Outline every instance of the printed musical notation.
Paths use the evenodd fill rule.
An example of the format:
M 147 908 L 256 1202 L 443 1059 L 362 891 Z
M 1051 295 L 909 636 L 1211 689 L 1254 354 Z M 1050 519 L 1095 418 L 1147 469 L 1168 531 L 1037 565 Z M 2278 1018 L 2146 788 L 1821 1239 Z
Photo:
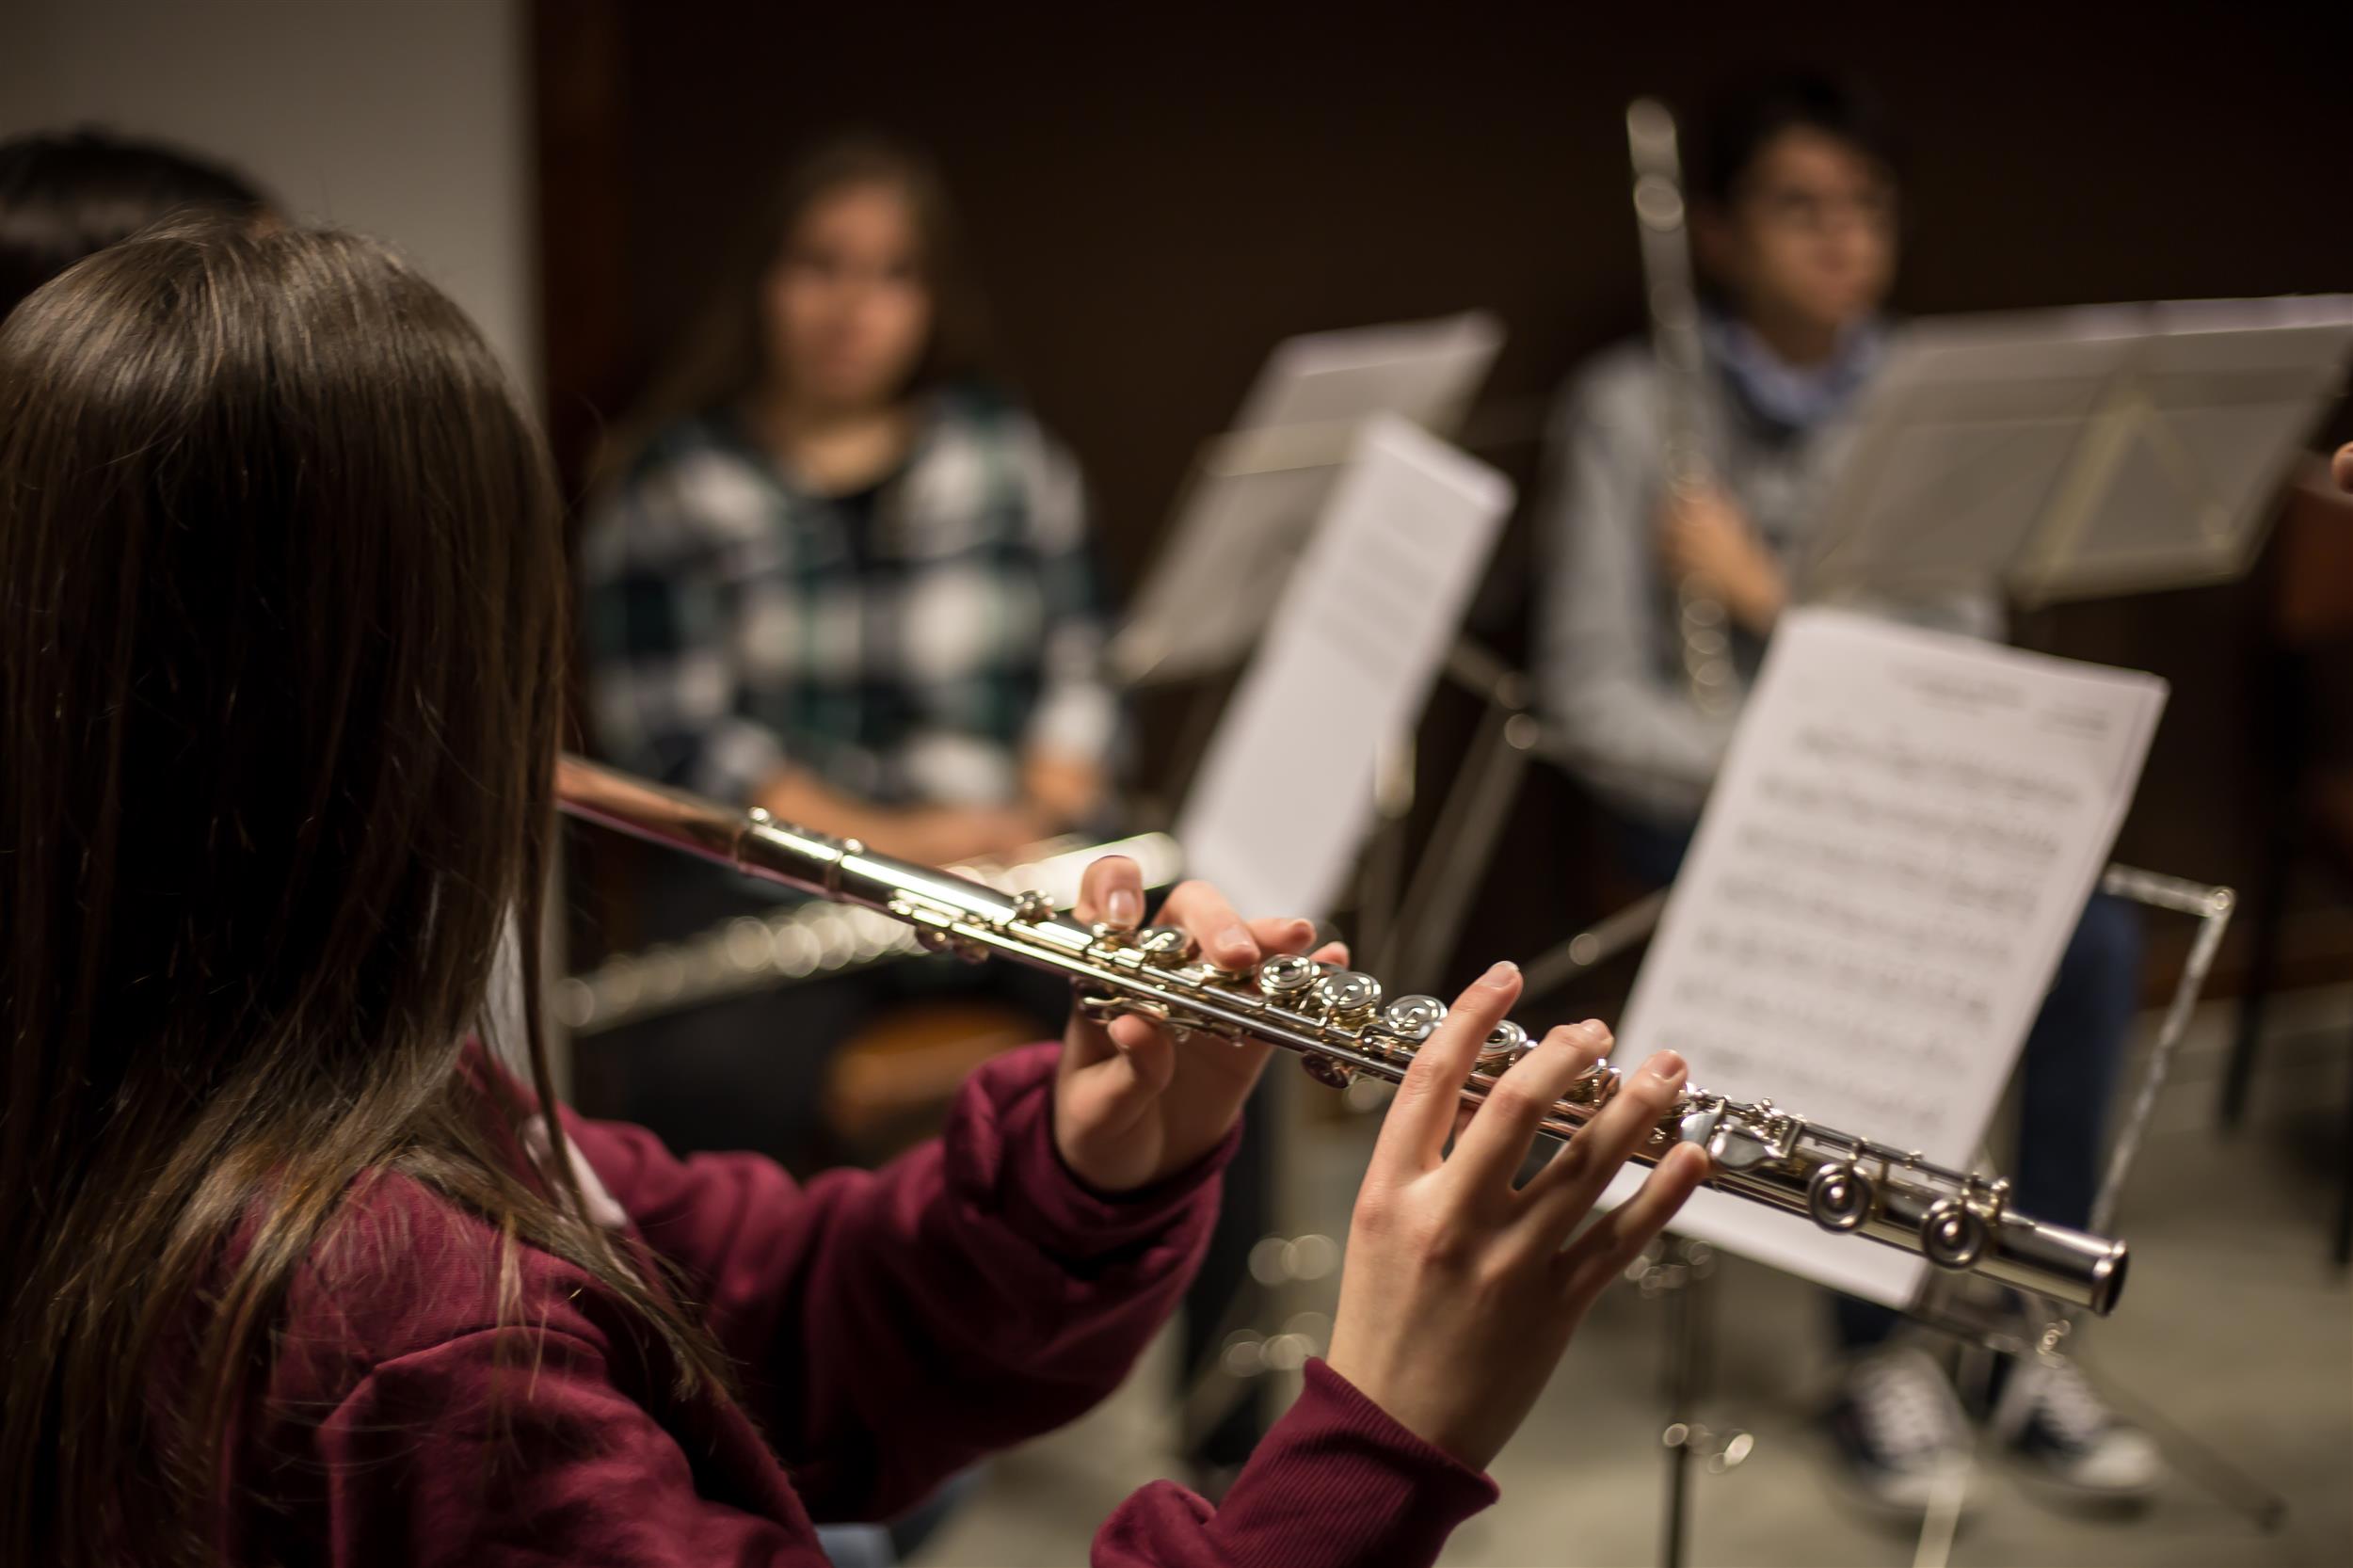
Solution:
M 1622 1021 L 1622 1054 L 1631 1059 L 1669 1046 L 1687 1056 L 1696 1083 L 1744 1099 L 1766 1097 L 1825 1124 L 1959 1166 L 1972 1165 L 2005 1081 L 2127 807 L 2165 693 L 2154 677 L 2060 661 L 1821 609 L 1793 613 L 1779 632 Z M 1848 1289 L 1900 1304 L 1917 1288 L 1918 1262 L 1890 1250 L 1838 1244 L 1799 1219 L 1720 1211 L 1731 1201 L 1700 1193 L 1678 1227 Z
M 1513 487 L 1501 473 L 1403 421 L 1384 417 L 1369 423 L 1357 438 L 1302 560 L 1207 749 L 1176 828 L 1191 874 L 1213 881 L 1242 909 L 1322 915 L 1338 897 L 1372 822 L 1377 753 L 1412 726 L 1446 657 L 1447 647 L 1512 503 Z M 1312 802 L 1312 810 L 1270 811 L 1266 803 L 1279 799 Z

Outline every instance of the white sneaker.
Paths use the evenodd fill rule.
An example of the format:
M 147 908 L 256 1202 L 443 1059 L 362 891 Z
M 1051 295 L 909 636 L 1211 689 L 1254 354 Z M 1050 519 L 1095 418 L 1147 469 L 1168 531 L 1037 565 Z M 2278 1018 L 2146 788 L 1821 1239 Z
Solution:
M 2077 1364 L 2071 1359 L 2033 1357 L 2015 1365 L 1993 1415 L 1992 1428 L 2028 1472 L 2068 1500 L 2111 1505 L 2138 1504 L 2153 1495 L 2164 1471 L 2161 1455 L 2150 1435 L 2121 1421 L 2108 1409 Z
M 1882 1509 L 1911 1516 L 1924 1513 L 1942 1486 L 1951 1485 L 1970 1451 L 1967 1428 L 1961 1406 L 1944 1372 L 1924 1351 L 1910 1345 L 1891 1345 L 1867 1352 L 1851 1362 L 1827 1421 L 1848 1479 L 1864 1499 Z

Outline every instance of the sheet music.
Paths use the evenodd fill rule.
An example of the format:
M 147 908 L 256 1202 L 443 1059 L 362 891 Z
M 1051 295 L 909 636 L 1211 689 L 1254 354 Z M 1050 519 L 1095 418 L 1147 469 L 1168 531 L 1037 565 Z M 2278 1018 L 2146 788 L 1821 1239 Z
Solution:
M 1456 425 L 1502 344 L 1500 320 L 1487 312 L 1475 311 L 1438 319 L 1301 334 L 1277 343 L 1240 408 L 1232 428 L 1241 431 L 1285 425 L 1361 421 L 1375 412 L 1390 412 L 1441 435 Z
M 1745 1100 L 1766 1097 L 1814 1121 L 1959 1168 L 1972 1168 L 1998 1098 L 2129 804 L 2165 698 L 2156 677 L 2066 661 L 1816 608 L 1790 613 L 1777 633 L 1622 1020 L 1619 1060 L 1631 1064 L 1662 1048 L 1683 1053 L 1695 1084 Z M 1902 1252 L 1822 1233 L 1808 1221 L 1702 1191 L 1674 1228 L 1843 1289 L 1897 1305 L 1912 1300 L 1925 1265 Z M 1622 1175 L 1612 1201 L 1634 1190 Z
M 1249 655 L 1334 488 L 1337 469 L 1364 422 L 1383 414 L 1400 417 L 1443 437 L 1457 424 L 1500 347 L 1503 329 L 1494 316 L 1475 311 L 1452 317 L 1300 335 L 1277 344 L 1242 403 L 1231 431 L 1207 452 L 1127 622 L 1110 648 L 1112 665 L 1124 680 L 1168 680 L 1232 668 Z
M 1176 829 L 1190 872 L 1215 883 L 1245 915 L 1323 915 L 1343 887 L 1372 818 L 1375 749 L 1413 725 L 1512 503 L 1513 487 L 1503 475 L 1401 420 L 1384 416 L 1367 424 L 1212 739 Z

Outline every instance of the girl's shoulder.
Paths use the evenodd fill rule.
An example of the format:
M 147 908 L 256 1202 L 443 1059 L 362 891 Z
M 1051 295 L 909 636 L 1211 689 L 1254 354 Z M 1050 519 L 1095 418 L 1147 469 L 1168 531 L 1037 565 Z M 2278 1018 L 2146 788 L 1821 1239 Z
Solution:
M 560 1328 L 601 1343 L 613 1322 L 608 1290 L 592 1272 L 514 1233 L 515 1228 L 456 1195 L 480 1180 L 453 1162 L 443 1182 L 432 1178 L 440 1158 L 413 1156 L 400 1163 L 368 1169 L 357 1176 L 290 1283 L 282 1316 L 290 1339 L 333 1345 L 344 1362 L 371 1366 L 465 1336 L 504 1331 L 518 1324 Z M 481 1118 L 489 1154 L 531 1186 L 543 1189 L 552 1151 L 546 1122 L 528 1085 L 476 1038 L 467 1041 L 451 1081 L 460 1115 Z M 632 1223 L 607 1194 L 596 1173 L 567 1142 L 592 1222 L 627 1233 Z
M 282 1313 L 284 1351 L 303 1353 L 280 1358 L 302 1377 L 361 1375 L 376 1366 L 464 1336 L 522 1324 L 561 1329 L 601 1341 L 607 1330 L 596 1306 L 603 1289 L 590 1272 L 523 1240 L 504 1235 L 497 1224 L 418 1177 L 397 1171 L 375 1171 L 360 1177 L 328 1229 L 290 1281 Z

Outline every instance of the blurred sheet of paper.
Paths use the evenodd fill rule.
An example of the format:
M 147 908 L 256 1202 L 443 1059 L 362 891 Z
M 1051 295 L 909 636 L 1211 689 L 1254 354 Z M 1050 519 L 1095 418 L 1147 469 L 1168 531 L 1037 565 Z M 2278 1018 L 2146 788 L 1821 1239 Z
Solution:
M 2129 305 L 1919 320 L 1899 328 L 1847 446 L 1807 569 L 1807 598 L 1908 597 L 1999 582 L 2021 602 L 2032 604 L 2229 580 L 2249 566 L 2294 459 L 2343 387 L 2353 349 L 2353 296 Z
M 1248 656 L 1289 577 L 1362 424 L 1380 414 L 1404 419 L 1442 437 L 1450 433 L 1467 408 L 1503 341 L 1500 324 L 1483 312 L 1429 321 L 1314 333 L 1278 343 L 1244 400 L 1232 429 L 1206 450 L 1129 616 L 1113 639 L 1110 656 L 1120 678 L 1129 681 L 1178 679 L 1232 668 Z
M 2158 677 L 2062 660 L 1821 609 L 1792 612 L 1776 635 L 1624 1015 L 1617 1059 L 1628 1064 L 1669 1047 L 1686 1056 L 1694 1084 L 1741 1100 L 1767 1098 L 1811 1120 L 1957 1168 L 1971 1169 L 2008 1077 L 2132 797 L 2167 692 Z M 1703 1190 L 1674 1228 L 1833 1287 L 1897 1305 L 1912 1300 L 1925 1265 L 1898 1250 L 1820 1231 L 1811 1222 Z M 1635 1170 L 1611 1188 L 1613 1202 L 1633 1191 Z
M 1190 873 L 1213 881 L 1245 915 L 1323 915 L 1342 889 L 1373 818 L 1375 751 L 1415 723 L 1512 504 L 1513 486 L 1502 474 L 1401 419 L 1383 417 L 1365 425 L 1263 637 L 1214 732 L 1176 828 Z
M 1293 336 L 1277 344 L 1240 408 L 1233 428 L 1243 432 L 1275 426 L 1360 422 L 1375 413 L 1390 413 L 1438 433 L 1457 425 L 1502 344 L 1502 328 L 1497 317 L 1482 311 L 1426 321 L 1350 328 Z

